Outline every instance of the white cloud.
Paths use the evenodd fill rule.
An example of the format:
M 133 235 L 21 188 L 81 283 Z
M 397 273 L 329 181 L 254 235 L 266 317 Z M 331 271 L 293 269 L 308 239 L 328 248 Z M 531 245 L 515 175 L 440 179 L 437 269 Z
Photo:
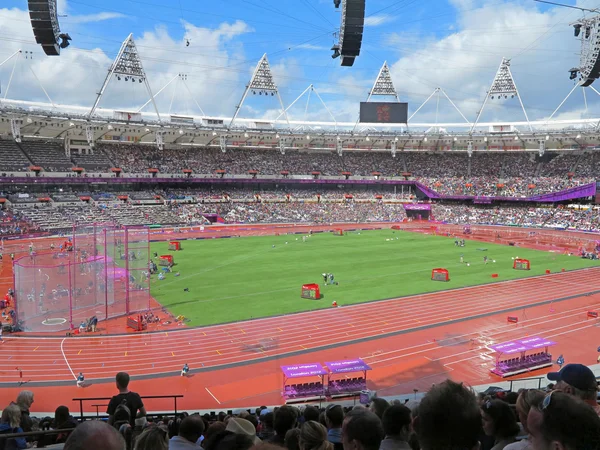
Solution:
M 310 50 L 327 51 L 331 49 L 327 47 L 304 43 L 305 44 L 296 45 L 292 48 L 297 49 Z
M 68 17 L 67 23 L 81 24 L 98 22 L 116 19 L 123 18 L 127 17 L 124 14 L 111 12 L 99 12 L 101 13 L 86 15 L 72 16 Z
M 171 112 L 182 114 L 199 113 L 194 98 L 208 115 L 231 115 L 247 81 L 246 77 L 241 75 L 248 65 L 244 53 L 244 49 L 237 39 L 241 35 L 252 32 L 251 28 L 242 20 L 229 23 L 222 23 L 215 28 L 201 28 L 183 21 L 185 33 L 182 39 L 174 39 L 167 28 L 161 27 L 145 31 L 141 36 L 134 36 L 149 82 L 154 93 L 179 73 L 188 74 L 187 82 L 191 95 L 182 82 L 172 82 L 156 99 L 160 112 L 168 111 L 173 99 Z M 85 50 L 77 48 L 75 33 L 72 45 L 61 52 L 60 57 L 47 57 L 36 43 L 30 29 L 23 33 L 23 24 L 29 22 L 28 12 L 16 9 L 0 9 L 0 29 L 4 36 L 19 36 L 19 42 L 6 41 L 0 52 L 0 61 L 20 48 L 33 52 L 33 59 L 20 59 L 8 96 L 12 99 L 48 102 L 38 83 L 27 66 L 31 67 L 55 103 L 91 107 L 116 54 L 108 54 L 102 49 Z M 143 83 L 129 83 L 112 79 L 99 107 L 133 111 L 147 101 L 148 97 Z M 4 95 L 12 67 L 12 61 L 0 67 L 0 78 Z M 190 39 L 191 45 L 186 48 L 185 39 Z M 29 43 L 22 41 L 30 33 Z M 153 111 L 150 104 L 144 111 Z M 96 19 L 109 17 L 96 15 Z
M 365 26 L 370 27 L 381 26 L 391 22 L 395 20 L 397 16 L 385 14 L 377 14 L 379 15 L 374 15 L 366 17 L 364 22 Z
M 388 35 L 384 37 L 391 51 L 400 55 L 390 68 L 397 89 L 405 100 L 409 100 L 410 110 L 414 111 L 436 87 L 441 86 L 467 117 L 473 120 L 481 106 L 487 90 L 490 86 L 502 57 L 512 58 L 511 69 L 515 80 L 531 119 L 540 119 L 549 115 L 569 91 L 572 85 L 568 78 L 568 69 L 578 64 L 579 42 L 573 38 L 572 30 L 567 24 L 579 14 L 561 9 L 552 9 L 544 13 L 521 1 L 511 1 L 503 4 L 478 2 L 478 9 L 473 9 L 474 3 L 469 0 L 453 0 L 453 4 L 459 7 L 455 32 L 437 40 L 426 34 L 418 36 L 408 33 Z M 508 101 L 487 103 L 481 121 L 498 120 L 520 120 L 524 118 L 517 98 Z M 439 120 L 443 121 L 452 113 L 454 122 L 457 112 L 449 105 L 439 110 Z M 419 114 L 420 120 L 435 117 L 435 101 L 429 114 L 426 108 Z

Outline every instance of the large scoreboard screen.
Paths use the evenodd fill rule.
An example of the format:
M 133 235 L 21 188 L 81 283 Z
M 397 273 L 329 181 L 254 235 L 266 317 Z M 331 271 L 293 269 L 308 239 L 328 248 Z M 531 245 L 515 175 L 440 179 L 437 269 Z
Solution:
M 375 123 L 406 124 L 408 120 L 408 103 L 374 102 L 361 102 L 360 107 L 360 123 Z

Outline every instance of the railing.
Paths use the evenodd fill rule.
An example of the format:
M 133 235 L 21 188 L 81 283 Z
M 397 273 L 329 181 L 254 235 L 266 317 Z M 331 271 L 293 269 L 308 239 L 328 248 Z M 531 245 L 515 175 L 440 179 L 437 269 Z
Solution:
M 77 398 L 71 399 L 79 404 L 80 417 L 83 422 L 84 419 L 84 411 L 83 406 L 84 402 L 103 402 L 110 401 L 112 397 L 97 397 L 93 398 Z M 173 399 L 173 414 L 177 415 L 177 402 L 179 398 L 183 398 L 184 395 L 177 394 L 175 395 L 170 395 L 148 396 L 141 396 L 141 400 L 148 399 Z M 90 406 L 96 407 L 96 411 L 97 417 L 99 414 L 99 407 L 104 405 L 99 404 L 95 404 Z
M 0 434 L 0 447 L 4 448 L 6 440 L 12 438 L 27 438 L 29 437 L 41 443 L 40 438 L 41 437 L 70 433 L 76 428 L 69 428 L 67 429 L 47 430 L 33 431 L 29 432 L 13 433 Z M 42 449 L 44 446 L 42 443 Z
M 513 380 L 509 380 L 510 386 L 509 391 L 515 392 L 522 388 L 531 389 L 542 389 L 542 383 L 547 384 L 547 379 L 545 375 L 540 377 L 536 377 Z M 597 375 L 598 369 L 592 371 L 596 374 L 596 378 L 597 382 L 600 382 L 600 376 Z M 516 388 L 516 390 L 512 388 Z

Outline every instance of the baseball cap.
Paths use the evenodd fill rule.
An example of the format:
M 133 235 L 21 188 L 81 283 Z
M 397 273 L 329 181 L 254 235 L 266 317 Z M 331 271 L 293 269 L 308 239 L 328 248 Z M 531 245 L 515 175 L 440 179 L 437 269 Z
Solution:
M 556 382 L 563 381 L 571 386 L 583 391 L 596 391 L 598 385 L 594 373 L 587 366 L 580 364 L 567 364 L 558 372 L 551 372 L 547 374 L 548 379 Z
M 231 418 L 227 423 L 226 430 L 237 434 L 247 435 L 253 440 L 255 445 L 262 442 L 256 435 L 256 430 L 253 424 L 249 421 L 245 419 L 237 418 Z

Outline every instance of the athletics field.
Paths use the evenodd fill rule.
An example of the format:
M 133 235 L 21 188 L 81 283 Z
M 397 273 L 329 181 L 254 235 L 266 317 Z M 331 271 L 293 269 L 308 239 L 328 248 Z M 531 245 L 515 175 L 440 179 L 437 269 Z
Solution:
M 161 280 L 152 275 L 151 294 L 175 315 L 182 315 L 189 319 L 189 326 L 207 325 L 330 307 L 334 300 L 340 306 L 364 302 L 489 283 L 544 274 L 547 269 L 553 272 L 596 266 L 598 262 L 562 254 L 467 240 L 465 247 L 456 247 L 453 238 L 389 230 L 350 232 L 341 237 L 326 233 L 313 234 L 303 242 L 302 235 L 267 236 L 183 241 L 181 252 L 167 252 L 168 242 L 153 243 L 150 250 L 159 254 L 173 254 L 175 261 L 174 271 Z M 322 300 L 300 299 L 301 286 L 308 283 L 320 283 Z M 431 281 L 431 269 L 439 267 L 449 269 L 450 282 Z M 520 271 L 512 269 L 514 257 L 530 259 L 531 271 Z M 323 286 L 322 272 L 334 273 L 337 286 Z M 483 261 L 484 256 L 489 257 L 487 266 Z M 461 253 L 465 263 L 460 262 Z M 499 278 L 491 277 L 496 272 Z

